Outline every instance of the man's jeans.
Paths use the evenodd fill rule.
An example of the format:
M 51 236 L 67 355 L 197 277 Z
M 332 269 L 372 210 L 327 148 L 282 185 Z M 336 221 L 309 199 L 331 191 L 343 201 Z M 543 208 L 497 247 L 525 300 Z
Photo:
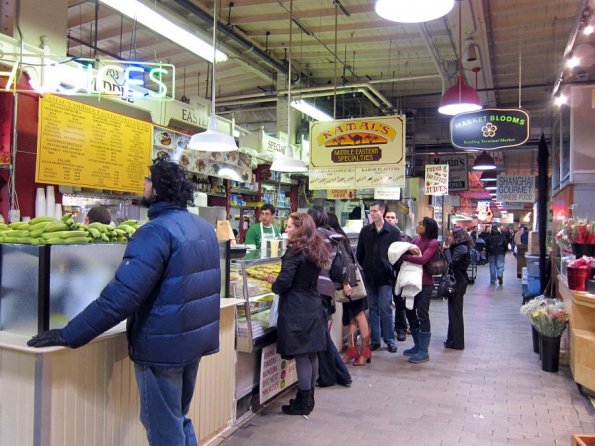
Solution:
M 489 255 L 488 257 L 490 272 L 490 282 L 495 284 L 497 277 L 503 277 L 504 269 L 505 257 L 504 253 L 500 255 Z
M 393 329 L 393 317 L 391 305 L 392 303 L 392 286 L 388 283 L 387 285 L 377 286 L 366 285 L 367 297 L 370 315 L 371 333 L 371 344 L 380 344 L 380 334 L 387 346 L 395 346 L 395 335 Z
M 169 368 L 151 367 L 135 364 L 135 371 L 140 400 L 140 419 L 146 430 L 150 446 L 198 446 L 192 422 L 187 416 L 194 389 L 200 360 L 197 360 L 183 368 Z

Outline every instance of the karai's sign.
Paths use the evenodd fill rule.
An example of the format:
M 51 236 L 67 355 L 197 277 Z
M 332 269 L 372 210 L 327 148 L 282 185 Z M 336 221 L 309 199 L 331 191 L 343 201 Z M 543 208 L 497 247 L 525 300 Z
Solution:
M 310 131 L 311 138 L 309 184 L 310 189 L 328 189 L 337 178 L 333 171 L 342 172 L 340 181 L 345 189 L 388 187 L 405 187 L 405 116 L 399 116 L 346 119 L 327 122 L 316 122 L 311 124 Z
M 530 122 L 529 115 L 526 111 L 519 109 L 485 109 L 478 111 L 458 114 L 452 118 L 450 124 L 451 142 L 456 148 L 467 149 L 495 150 L 502 148 L 520 146 L 528 140 L 530 131 Z
M 43 56 L 35 54 L 28 54 L 21 57 L 15 54 L 15 59 L 11 61 L 7 71 L 0 71 L 0 77 L 7 78 L 6 84 L 2 90 L 11 92 L 32 91 L 19 89 L 15 80 L 18 75 L 18 68 L 22 69 L 28 75 L 31 88 L 41 94 L 50 93 L 71 96 L 109 96 L 127 99 L 173 100 L 175 91 L 175 67 L 170 64 L 76 58 L 74 62 L 60 63 L 50 56 Z

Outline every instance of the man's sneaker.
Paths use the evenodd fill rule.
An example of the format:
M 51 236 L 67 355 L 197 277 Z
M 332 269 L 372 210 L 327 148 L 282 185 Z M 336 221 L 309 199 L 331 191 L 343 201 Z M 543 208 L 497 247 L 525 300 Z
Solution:
M 498 276 L 498 279 L 499 285 L 503 285 L 503 278 L 502 276 Z

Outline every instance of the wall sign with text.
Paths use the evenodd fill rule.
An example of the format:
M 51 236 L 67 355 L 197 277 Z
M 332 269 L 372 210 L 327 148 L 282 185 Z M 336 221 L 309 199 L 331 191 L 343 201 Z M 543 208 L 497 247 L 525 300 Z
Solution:
M 536 201 L 535 176 L 527 176 L 519 175 L 509 176 L 499 175 L 497 178 L 497 200 L 503 202 L 527 202 L 532 203 Z
M 467 149 L 494 150 L 502 148 L 519 146 L 527 142 L 530 132 L 530 117 L 526 111 L 519 109 L 494 109 L 496 108 L 458 114 L 451 119 L 450 126 L 451 142 L 456 148 Z
M 435 165 L 425 165 L 425 186 L 424 191 L 425 195 L 448 195 L 449 173 L 449 164 L 437 164 Z

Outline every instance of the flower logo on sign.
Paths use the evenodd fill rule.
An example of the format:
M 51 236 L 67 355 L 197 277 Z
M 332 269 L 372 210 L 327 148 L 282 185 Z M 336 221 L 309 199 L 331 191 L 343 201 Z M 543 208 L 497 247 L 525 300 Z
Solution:
M 497 129 L 497 126 L 496 126 L 490 122 L 483 126 L 481 130 L 483 134 L 484 137 L 494 137 L 496 133 Z

